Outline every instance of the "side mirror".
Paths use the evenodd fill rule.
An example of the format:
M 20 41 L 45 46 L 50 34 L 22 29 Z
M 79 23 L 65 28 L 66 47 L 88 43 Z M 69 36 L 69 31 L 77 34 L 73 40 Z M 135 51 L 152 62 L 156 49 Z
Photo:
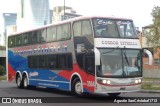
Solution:
M 152 65 L 153 60 L 153 56 L 151 52 L 149 50 L 145 49 L 144 48 L 144 52 L 148 55 L 149 59 L 149 65 Z

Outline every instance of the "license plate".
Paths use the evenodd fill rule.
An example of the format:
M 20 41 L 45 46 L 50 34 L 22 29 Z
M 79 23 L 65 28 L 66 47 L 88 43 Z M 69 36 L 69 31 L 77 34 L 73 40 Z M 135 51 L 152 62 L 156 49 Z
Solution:
M 125 87 L 121 87 L 120 90 L 125 90 L 126 88 Z

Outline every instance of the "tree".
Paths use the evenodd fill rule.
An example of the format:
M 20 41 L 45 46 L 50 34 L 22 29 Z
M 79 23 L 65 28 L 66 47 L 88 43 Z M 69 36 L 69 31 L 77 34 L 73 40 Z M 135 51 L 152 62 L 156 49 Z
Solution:
M 148 46 L 153 47 L 156 51 L 158 47 L 159 49 L 160 47 L 160 7 L 158 6 L 154 6 L 153 10 L 152 10 L 151 14 L 153 18 L 153 24 L 148 26 L 144 27 L 144 31 L 147 39 L 147 42 Z
M 6 71 L 4 67 L 2 66 L 0 66 L 0 76 L 2 76 L 6 74 Z

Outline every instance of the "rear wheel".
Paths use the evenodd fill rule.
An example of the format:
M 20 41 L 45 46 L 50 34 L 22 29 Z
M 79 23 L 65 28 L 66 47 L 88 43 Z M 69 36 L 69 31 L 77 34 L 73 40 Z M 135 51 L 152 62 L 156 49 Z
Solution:
M 81 96 L 85 93 L 81 92 L 83 91 L 82 88 L 83 90 L 82 84 L 79 78 L 75 78 L 72 85 L 72 92 L 76 95 Z
M 28 81 L 28 79 L 26 75 L 24 75 L 23 78 L 22 82 L 23 80 L 23 86 L 25 89 L 29 88 Z
M 16 83 L 18 88 L 23 88 L 23 86 L 21 78 L 19 74 L 16 76 Z
M 120 95 L 122 93 L 109 93 L 108 92 L 109 96 L 114 97 L 116 97 Z

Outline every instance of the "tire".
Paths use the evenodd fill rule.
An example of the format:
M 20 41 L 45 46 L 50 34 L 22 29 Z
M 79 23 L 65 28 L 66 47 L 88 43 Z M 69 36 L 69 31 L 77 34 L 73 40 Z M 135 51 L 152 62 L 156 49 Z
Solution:
M 16 77 L 16 81 L 17 87 L 22 89 L 23 87 L 22 81 L 20 76 L 19 73 Z
M 28 83 L 28 79 L 26 75 L 24 75 L 22 80 L 24 89 L 28 89 L 29 87 Z
M 83 96 L 85 94 L 81 91 L 83 91 L 82 88 L 83 90 L 82 84 L 79 78 L 75 78 L 72 84 L 72 90 L 71 90 L 73 94 L 75 94 L 77 96 Z
M 108 92 L 109 96 L 114 97 L 116 97 L 120 95 L 122 93 L 109 93 Z

